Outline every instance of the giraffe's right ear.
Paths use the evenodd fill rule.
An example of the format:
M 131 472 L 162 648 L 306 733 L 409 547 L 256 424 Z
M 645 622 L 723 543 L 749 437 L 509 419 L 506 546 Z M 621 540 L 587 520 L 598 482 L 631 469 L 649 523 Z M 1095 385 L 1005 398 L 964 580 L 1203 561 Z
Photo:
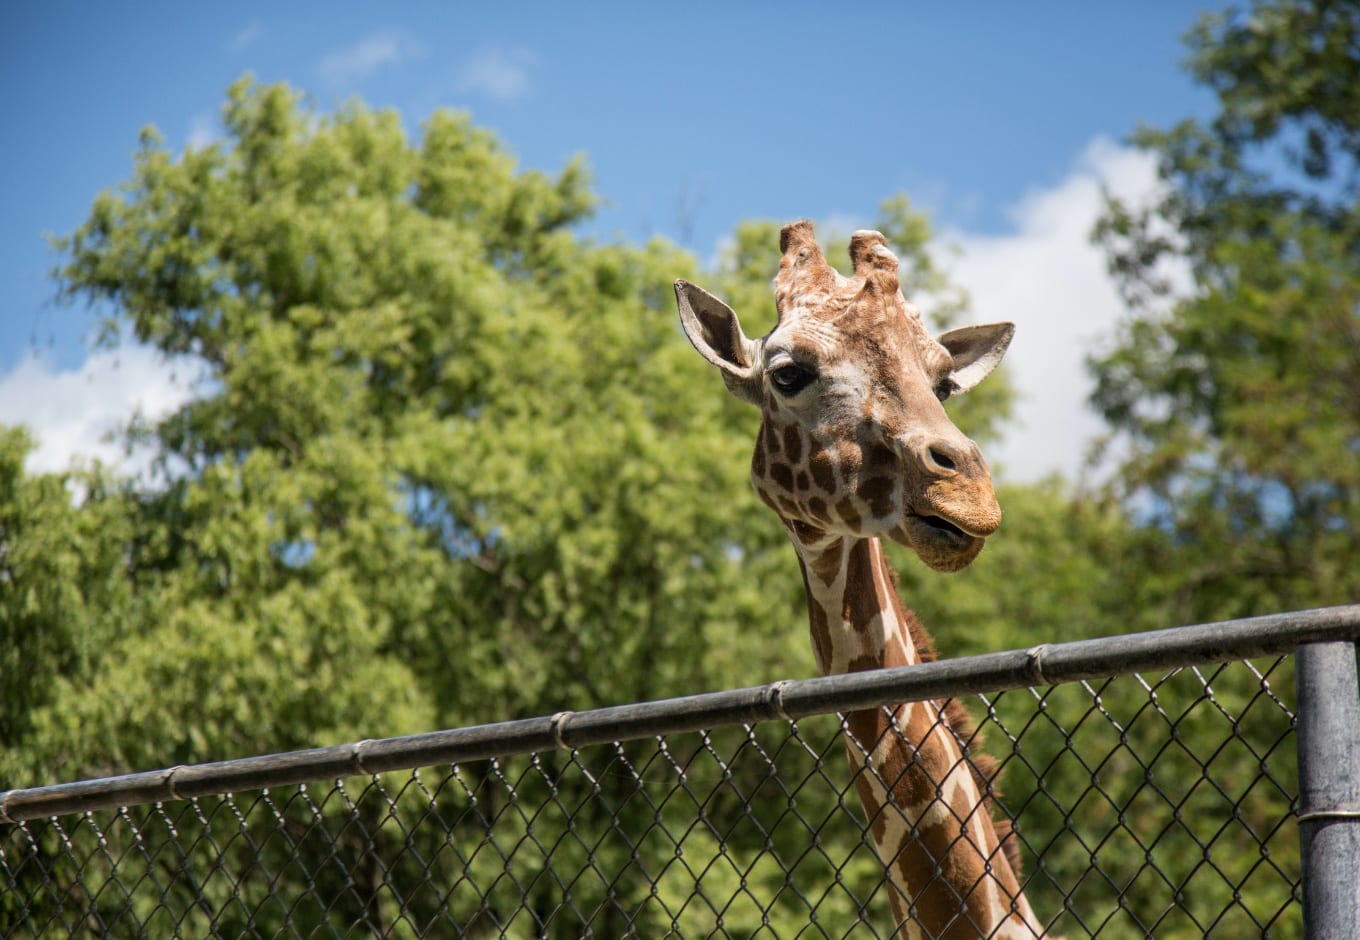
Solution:
M 703 357 L 720 369 L 727 387 L 737 398 L 758 405 L 761 397 L 761 368 L 759 344 L 744 335 L 734 311 L 720 300 L 697 286 L 683 280 L 677 280 L 674 286 L 682 327 L 693 346 Z

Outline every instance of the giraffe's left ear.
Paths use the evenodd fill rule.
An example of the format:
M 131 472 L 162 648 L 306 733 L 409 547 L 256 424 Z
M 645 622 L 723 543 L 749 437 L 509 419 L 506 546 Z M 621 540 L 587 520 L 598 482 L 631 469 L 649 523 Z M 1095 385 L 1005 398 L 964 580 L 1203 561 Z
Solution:
M 759 404 L 761 395 L 760 345 L 745 336 L 734 311 L 722 301 L 697 286 L 683 280 L 677 280 L 674 285 L 679 313 L 683 329 L 693 346 L 702 356 L 721 370 L 726 385 L 735 396 L 750 403 Z
M 1015 333 L 1015 325 L 1011 323 L 995 323 L 962 327 L 941 334 L 937 339 L 953 357 L 953 368 L 950 374 L 954 394 L 966 392 L 980 383 L 999 365 Z

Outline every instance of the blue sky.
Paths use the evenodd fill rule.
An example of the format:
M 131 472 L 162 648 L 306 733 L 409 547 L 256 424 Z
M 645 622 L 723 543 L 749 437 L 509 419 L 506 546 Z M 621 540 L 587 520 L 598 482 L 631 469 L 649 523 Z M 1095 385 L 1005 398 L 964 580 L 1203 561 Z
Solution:
M 974 292 L 978 319 L 1015 319 L 1032 336 L 1029 368 L 1016 367 L 1018 379 L 1053 371 L 1034 356 L 1062 345 L 1069 360 L 1098 340 L 1115 316 L 1091 275 L 1092 256 L 1082 240 L 1094 218 L 1100 185 L 1137 193 L 1151 186 L 1150 164 L 1120 144 L 1140 122 L 1162 125 L 1209 111 L 1211 100 L 1178 66 L 1198 7 L 1187 3 L 885 4 L 837 13 L 833 4 L 637 4 L 79 3 L 8 3 L 0 15 L 0 70 L 6 90 L 0 162 L 6 189 L 0 234 L 0 421 L 28 420 L 39 433 L 70 438 L 59 450 L 98 451 L 97 433 L 68 423 L 143 385 L 155 386 L 152 359 L 127 352 L 115 381 L 84 343 L 92 325 L 85 311 L 52 306 L 51 253 L 43 233 L 68 233 L 81 222 L 95 194 L 128 178 L 139 128 L 154 124 L 174 148 L 218 133 L 217 115 L 228 83 L 248 71 L 264 82 L 288 81 L 326 108 L 352 97 L 400 111 L 413 133 L 436 107 L 463 108 L 498 135 L 523 166 L 555 170 L 574 154 L 586 154 L 606 203 L 589 229 L 600 238 L 668 237 L 709 258 L 738 220 L 751 217 L 869 222 L 882 199 L 902 190 L 932 212 L 943 236 L 962 251 L 956 276 Z M 1072 330 L 1053 311 L 1031 313 L 1014 297 L 1051 295 L 1071 308 Z M 1019 455 L 1030 449 L 1011 442 L 1002 463 L 1037 474 Z M 1025 418 L 1031 428 L 1070 421 L 1051 410 Z M 1033 411 L 1045 397 L 1021 384 Z M 1054 465 L 1071 471 L 1070 453 Z

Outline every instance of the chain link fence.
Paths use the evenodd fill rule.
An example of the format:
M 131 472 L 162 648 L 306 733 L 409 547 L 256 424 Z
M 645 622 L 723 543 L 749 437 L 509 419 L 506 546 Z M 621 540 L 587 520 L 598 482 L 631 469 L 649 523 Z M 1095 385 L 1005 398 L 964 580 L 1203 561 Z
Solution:
M 847 760 L 840 712 L 938 696 L 958 697 L 974 715 L 985 743 L 964 742 L 999 759 L 997 812 L 1013 819 L 1024 859 L 1023 888 L 1050 933 L 1076 937 L 1303 936 L 1293 645 L 1356 634 L 1360 608 L 1336 608 L 1344 613 L 1303 623 L 1273 618 L 973 657 L 896 670 L 781 683 L 758 688 L 0 794 L 0 931 L 4 936 L 221 937 L 895 937 L 883 874 L 854 791 L 855 767 Z

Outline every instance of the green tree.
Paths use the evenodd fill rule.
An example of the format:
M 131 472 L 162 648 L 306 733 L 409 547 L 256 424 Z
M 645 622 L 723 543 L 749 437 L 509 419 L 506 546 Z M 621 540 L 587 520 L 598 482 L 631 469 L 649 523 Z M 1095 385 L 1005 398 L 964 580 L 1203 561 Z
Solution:
M 9 755 L 33 735 L 35 717 L 54 700 L 63 676 L 91 674 L 99 669 L 110 646 L 119 640 L 138 606 L 148 600 L 137 595 L 126 577 L 125 552 L 133 537 L 134 513 L 113 479 L 99 468 L 67 474 L 26 475 L 23 463 L 33 443 L 24 429 L 0 428 L 0 676 L 0 752 Z M 71 768 L 57 765 L 48 771 L 65 775 Z
M 159 482 L 116 481 L 104 475 L 23 476 L 23 437 L 5 438 L 3 530 L 7 656 L 42 668 L 6 671 L 3 785 L 17 786 L 748 684 L 810 671 L 801 586 L 782 530 L 750 494 L 745 480 L 756 415 L 714 390 L 676 331 L 670 280 L 694 273 L 693 259 L 666 245 L 596 245 L 573 232 L 594 202 L 579 161 L 554 176 L 518 169 L 496 141 L 459 114 L 437 112 L 412 143 L 396 115 L 356 106 L 320 115 L 286 87 L 232 86 L 223 113 L 225 141 L 176 155 L 146 131 L 129 182 L 97 199 L 85 224 L 60 243 L 62 295 L 108 313 L 103 338 L 114 345 L 129 335 L 202 372 L 199 396 L 165 420 L 135 432 L 156 455 Z M 384 899 L 353 890 L 331 909 L 298 908 L 293 923 L 379 917 Z M 599 848 L 589 866 L 619 875 L 610 890 L 645 899 L 626 843 Z M 723 285 L 768 307 L 769 267 L 731 267 Z M 572 825 L 604 832 L 616 824 L 603 802 L 562 790 L 563 805 L 582 806 Z M 333 845 L 300 844 L 297 852 L 365 857 L 364 835 L 348 828 Z M 535 836 L 552 845 L 569 823 L 544 814 Z M 590 882 L 573 902 L 588 910 L 608 885 Z M 384 807 L 360 805 L 375 833 Z M 771 819 L 783 817 L 782 801 L 769 795 Z M 72 502 L 67 483 L 89 490 Z M 859 841 L 850 827 L 831 839 Z
M 1219 110 L 1210 121 L 1185 121 L 1168 130 L 1142 129 L 1134 142 L 1157 155 L 1164 191 L 1153 204 L 1134 207 L 1112 200 L 1096 231 L 1133 311 L 1113 348 L 1092 363 L 1098 381 L 1095 399 L 1117 437 L 1118 485 L 1131 506 L 1168 535 L 1159 556 L 1164 569 L 1180 572 L 1175 611 L 1178 619 L 1204 619 L 1351 601 L 1360 593 L 1360 575 L 1352 562 L 1360 550 L 1360 255 L 1360 7 L 1321 0 L 1281 0 L 1204 18 L 1189 36 L 1191 72 L 1218 96 Z M 1174 264 L 1189 269 L 1190 288 L 1172 291 Z
M 104 474 L 24 477 L 22 435 L 5 438 L 3 513 L 6 622 L 15 657 L 44 664 L 29 674 L 6 670 L 4 786 L 16 786 L 743 685 L 811 672 L 801 583 L 782 529 L 750 493 L 746 478 L 756 413 L 713 389 L 710 376 L 677 333 L 670 281 L 694 274 L 694 259 L 668 245 L 596 245 L 573 230 L 595 202 L 579 160 L 554 176 L 519 169 L 494 138 L 457 113 L 437 112 L 411 142 L 396 115 L 355 106 L 319 115 L 294 91 L 243 81 L 229 89 L 222 142 L 176 155 L 146 131 L 129 182 L 97 198 L 86 223 L 60 243 L 62 295 L 105 312 L 104 342 L 133 337 L 202 372 L 198 396 L 166 420 L 133 431 L 156 455 L 159 482 L 116 481 Z M 621 824 L 607 810 L 613 797 L 649 831 L 648 814 L 611 773 L 590 801 L 552 754 L 525 786 L 553 779 L 559 806 L 581 806 L 574 820 L 541 813 L 534 837 L 552 845 L 572 826 L 604 833 Z M 778 256 L 773 225 L 744 224 L 714 284 L 744 310 L 771 308 L 768 280 Z M 956 297 L 930 261 L 925 221 L 900 199 L 885 204 L 883 225 L 914 273 L 912 283 L 935 296 Z M 825 835 L 828 853 L 804 860 L 802 878 L 831 883 L 836 840 L 857 862 L 840 876 L 869 895 L 878 869 L 852 826 Z M 583 865 L 612 875 L 612 892 L 642 907 L 648 894 L 626 841 L 603 843 Z M 382 922 L 384 898 L 340 890 L 334 910 L 298 908 L 293 921 Z M 756 804 L 717 807 L 734 824 L 753 812 L 774 833 L 787 805 L 753 765 Z M 807 914 L 779 866 L 762 862 L 760 875 L 793 922 Z M 297 851 L 365 858 L 363 835 L 349 828 L 331 845 L 301 844 Z M 801 812 L 818 819 L 840 812 L 834 795 L 806 795 Z M 464 779 L 489 804 L 504 798 L 484 767 Z M 1005 405 L 1003 395 L 973 407 L 983 432 Z M 572 902 L 587 911 L 606 887 L 591 876 Z M 753 863 L 766 839 L 756 832 L 730 849 Z M 804 832 L 786 824 L 774 837 L 796 858 Z M 455 884 L 457 858 L 429 850 L 448 870 L 433 874 Z M 373 832 L 386 807 L 359 802 Z M 483 917 L 472 895 L 454 917 Z M 519 883 L 552 886 L 524 868 Z M 934 311 L 944 317 L 962 308 L 957 298 Z M 73 503 L 67 484 L 89 491 Z
M 435 114 L 413 146 L 395 115 L 356 107 L 318 117 L 286 89 L 239 82 L 223 111 L 229 141 L 174 157 L 148 131 L 130 183 L 98 199 L 87 222 L 63 244 L 62 291 L 113 311 L 107 335 L 126 333 L 205 368 L 204 394 L 145 434 L 171 484 L 137 495 L 142 515 L 133 575 L 169 612 L 130 631 L 114 662 L 44 720 L 87 729 L 101 761 L 135 766 L 481 721 L 730 683 L 743 663 L 773 663 L 777 651 L 759 562 L 778 542 L 746 513 L 697 501 L 693 494 L 731 488 L 742 472 L 739 454 L 707 443 L 739 419 L 688 395 L 694 370 L 675 347 L 665 277 L 693 266 L 686 256 L 659 244 L 640 249 L 588 245 L 569 231 L 593 203 L 579 162 L 554 177 L 517 170 L 495 140 L 455 113 Z
M 1360 583 L 1351 560 L 1357 556 L 1360 471 L 1360 266 L 1360 9 L 1349 3 L 1280 0 L 1204 17 L 1188 37 L 1190 72 L 1218 97 L 1213 118 L 1136 132 L 1133 142 L 1157 156 L 1162 187 L 1148 205 L 1110 201 L 1095 231 L 1132 312 L 1111 348 L 1090 363 L 1097 381 L 1094 399 L 1112 429 L 1107 452 L 1116 469 L 1105 499 L 1122 508 L 1140 528 L 1118 544 L 1118 569 L 1137 574 L 1109 598 L 1145 624 L 1151 616 L 1169 625 L 1355 600 Z M 1292 697 L 1292 666 L 1261 664 L 1264 680 L 1241 668 L 1213 678 L 1215 700 L 1254 718 L 1235 725 L 1228 743 L 1214 749 L 1216 716 L 1194 710 L 1201 689 L 1179 677 L 1156 687 L 1156 709 L 1139 708 L 1138 690 L 1103 691 L 1104 709 L 1126 727 L 1102 775 L 1102 791 L 1122 823 L 1101 849 L 1102 869 L 1138 880 L 1144 852 L 1183 897 L 1194 922 L 1160 927 L 1157 934 L 1199 936 L 1214 911 L 1227 911 L 1216 930 L 1300 934 L 1298 910 L 1274 865 L 1298 875 L 1294 840 L 1275 840 L 1269 859 L 1259 846 L 1287 817 L 1289 796 L 1269 781 L 1294 779 L 1293 755 L 1272 696 Z M 1253 791 L 1263 799 L 1242 815 L 1226 800 L 1201 801 L 1215 790 L 1236 796 Z M 1128 907 L 1146 926 L 1158 917 L 1158 888 Z M 1138 782 L 1145 766 L 1177 802 L 1148 801 L 1153 791 Z M 1211 840 L 1217 868 L 1187 866 L 1184 860 Z M 1073 846 L 1050 859 L 1057 869 L 1076 865 L 1085 849 Z M 1202 773 L 1212 773 L 1212 786 L 1179 788 Z M 1183 747 L 1162 744 L 1173 723 Z M 1068 786 L 1072 780 L 1057 772 L 1051 785 Z M 1097 835 L 1077 824 L 1084 843 Z M 1061 715 L 1061 694 L 1049 706 Z

